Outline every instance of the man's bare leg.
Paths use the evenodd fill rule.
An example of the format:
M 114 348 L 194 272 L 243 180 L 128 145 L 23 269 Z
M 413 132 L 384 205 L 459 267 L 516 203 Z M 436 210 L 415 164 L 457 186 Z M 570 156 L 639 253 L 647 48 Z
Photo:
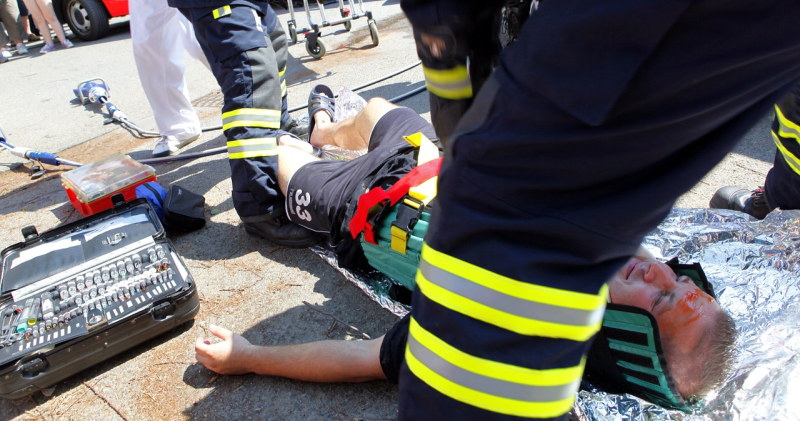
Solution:
M 311 117 L 315 119 L 315 127 L 310 137 L 310 144 L 319 147 L 326 145 L 331 145 L 350 150 L 367 150 L 371 133 L 373 128 L 380 118 L 392 109 L 399 107 L 382 98 L 372 98 L 358 114 L 341 122 L 332 122 L 329 115 L 325 112 L 318 111 Z
M 287 135 L 285 135 L 280 138 L 278 149 L 278 181 L 281 192 L 286 196 L 288 184 L 295 172 L 308 163 L 320 160 L 321 159 L 313 155 L 312 147 L 307 143 L 296 139 Z
M 308 163 L 319 160 L 314 154 L 312 146 L 321 147 L 325 145 L 331 145 L 350 150 L 368 150 L 369 138 L 373 128 L 380 118 L 391 110 L 399 107 L 382 98 L 374 98 L 369 100 L 366 106 L 356 115 L 341 122 L 332 122 L 327 112 L 317 111 L 311 118 L 315 118 L 315 127 L 310 140 L 311 145 L 287 135 L 281 136 L 279 140 L 278 153 L 278 181 L 280 189 L 286 195 L 288 184 L 295 172 Z

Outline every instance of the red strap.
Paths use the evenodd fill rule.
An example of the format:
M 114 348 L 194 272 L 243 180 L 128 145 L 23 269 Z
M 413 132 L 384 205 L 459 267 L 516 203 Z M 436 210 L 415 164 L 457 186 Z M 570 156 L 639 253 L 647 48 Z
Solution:
M 355 214 L 349 224 L 351 236 L 355 239 L 363 231 L 365 235 L 365 240 L 373 244 L 377 244 L 374 238 L 373 228 L 368 219 L 369 211 L 375 206 L 382 203 L 388 202 L 388 206 L 394 205 L 398 201 L 407 194 L 410 188 L 421 184 L 433 177 L 438 175 L 441 165 L 442 157 L 438 158 L 416 167 L 400 179 L 386 191 L 380 187 L 375 187 L 366 193 L 362 194 L 359 198 Z

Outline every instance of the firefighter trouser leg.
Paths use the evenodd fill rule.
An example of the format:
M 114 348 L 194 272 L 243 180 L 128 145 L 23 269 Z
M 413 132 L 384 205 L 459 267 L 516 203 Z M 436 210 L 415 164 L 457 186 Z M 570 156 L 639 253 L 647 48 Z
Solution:
M 413 28 L 418 55 L 422 62 L 430 103 L 432 123 L 440 140 L 444 145 L 448 141 L 459 121 L 471 104 L 474 96 L 487 78 L 496 62 L 499 51 L 498 31 L 499 27 L 499 4 L 490 4 L 497 9 L 490 8 L 474 16 L 467 22 Z
M 289 127 L 293 121 L 292 117 L 288 112 L 288 91 L 286 83 L 286 73 L 288 58 L 288 44 L 285 32 L 278 19 L 276 14 L 272 13 L 267 18 L 264 28 L 274 51 L 279 72 L 281 96 L 281 128 L 285 129 Z
M 263 15 L 253 8 L 236 5 L 205 11 L 194 9 L 183 9 L 193 23 L 197 38 L 207 57 L 224 97 L 222 112 L 223 131 L 227 139 L 228 153 L 233 190 L 232 197 L 234 206 L 240 217 L 254 217 L 281 210 L 283 199 L 277 183 L 277 131 L 280 127 L 281 115 L 281 86 L 276 53 L 267 35 L 269 22 L 278 22 L 273 12 Z
M 765 185 L 766 194 L 771 208 L 792 209 L 800 209 L 800 85 L 798 85 L 783 99 L 776 106 L 771 135 L 777 147 L 774 165 L 767 175 Z
M 545 2 L 515 45 L 503 52 L 501 63 L 484 85 L 449 144 L 439 179 L 437 202 L 424 246 L 414 292 L 406 360 L 400 376 L 400 419 L 469 419 L 564 418 L 571 407 L 582 376 L 585 353 L 601 322 L 606 298 L 605 281 L 636 251 L 643 237 L 667 215 L 676 198 L 697 183 L 788 90 L 800 74 L 800 12 L 793 1 L 772 1 L 768 4 L 739 0 L 720 2 L 660 2 L 655 11 L 639 2 L 624 1 L 612 9 L 593 1 Z M 597 63 L 583 63 L 591 75 L 574 66 L 589 52 L 596 52 Z M 641 42 L 640 56 L 631 59 L 630 40 Z M 615 27 L 614 38 L 596 36 L 608 27 Z M 708 26 L 708 18 L 721 13 L 726 17 Z M 563 88 L 550 95 L 548 89 L 555 85 Z M 760 24 L 742 31 L 747 22 Z M 689 69 L 684 63 L 704 63 Z

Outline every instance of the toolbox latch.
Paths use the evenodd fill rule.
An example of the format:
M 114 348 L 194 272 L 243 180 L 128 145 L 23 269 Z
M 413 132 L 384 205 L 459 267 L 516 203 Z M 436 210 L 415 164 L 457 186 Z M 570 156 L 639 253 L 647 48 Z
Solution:
M 117 193 L 111 196 L 112 206 L 115 208 L 122 206 L 126 203 L 124 196 L 122 193 Z
M 165 301 L 154 306 L 151 312 L 154 319 L 158 320 L 162 320 L 167 318 L 173 315 L 175 311 L 176 307 L 174 303 L 167 301 Z
M 26 241 L 33 240 L 34 240 L 39 237 L 38 231 L 37 230 L 35 226 L 31 225 L 29 226 L 23 227 L 21 230 L 23 237 Z
M 43 372 L 47 366 L 46 361 L 38 357 L 31 360 L 25 362 L 20 365 L 20 370 L 24 378 L 25 377 L 34 377 Z

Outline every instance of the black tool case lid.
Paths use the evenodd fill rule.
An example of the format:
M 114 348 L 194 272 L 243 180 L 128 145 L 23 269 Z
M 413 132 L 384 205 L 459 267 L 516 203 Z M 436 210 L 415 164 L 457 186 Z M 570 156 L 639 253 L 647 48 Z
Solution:
M 165 236 L 164 228 L 148 201 L 144 199 L 137 199 L 129 202 L 118 201 L 113 208 L 102 212 L 39 234 L 34 229 L 28 228 L 22 229 L 26 236 L 25 241 L 6 247 L 0 254 L 2 261 L 0 272 L 0 294 L 6 294 L 88 262 L 147 237 L 159 240 Z

